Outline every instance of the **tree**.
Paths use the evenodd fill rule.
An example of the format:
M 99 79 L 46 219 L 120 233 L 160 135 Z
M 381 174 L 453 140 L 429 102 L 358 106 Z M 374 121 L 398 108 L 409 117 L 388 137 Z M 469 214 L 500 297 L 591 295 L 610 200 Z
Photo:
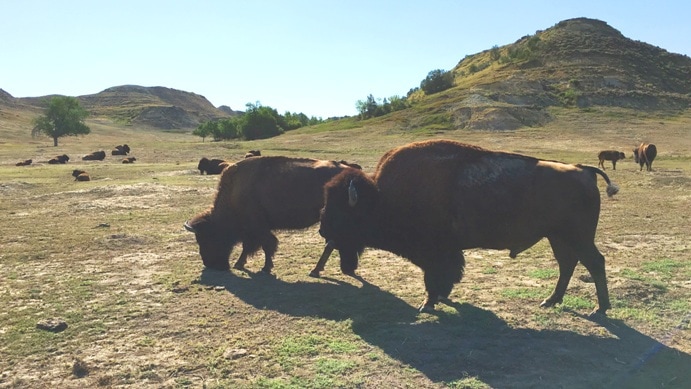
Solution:
M 453 75 L 452 71 L 445 71 L 440 69 L 430 71 L 425 79 L 421 83 L 420 88 L 428 95 L 443 91 L 452 87 L 454 82 Z
M 262 106 L 258 103 L 256 104 L 246 103 L 247 110 L 242 117 L 243 121 L 239 127 L 239 131 L 246 140 L 264 139 L 279 135 L 283 132 L 283 128 L 279 126 L 277 118 L 279 116 L 274 108 L 266 107 Z
M 50 99 L 45 115 L 37 117 L 34 121 L 34 127 L 32 130 L 32 136 L 37 136 L 43 134 L 53 138 L 54 146 L 58 146 L 58 138 L 65 136 L 70 136 L 85 135 L 90 133 L 90 128 L 83 122 L 88 115 L 88 112 L 80 106 L 79 102 L 75 97 L 59 96 L 55 96 Z
M 192 133 L 192 134 L 197 136 L 202 137 L 202 141 L 204 142 L 205 138 L 212 134 L 212 130 L 211 126 L 212 126 L 211 122 L 202 122 Z

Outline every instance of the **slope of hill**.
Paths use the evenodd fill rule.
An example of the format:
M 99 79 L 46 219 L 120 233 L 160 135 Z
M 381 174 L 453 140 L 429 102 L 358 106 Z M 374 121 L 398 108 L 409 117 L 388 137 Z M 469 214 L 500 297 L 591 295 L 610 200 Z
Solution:
M 426 97 L 420 90 L 410 97 L 419 107 L 413 111 L 437 116 L 435 121 L 439 127 L 509 130 L 525 126 L 541 125 L 550 120 L 549 107 L 618 107 L 642 110 L 681 110 L 689 108 L 691 101 L 691 58 L 668 52 L 663 49 L 627 38 L 606 23 L 598 20 L 579 18 L 562 21 L 549 29 L 521 38 L 512 44 L 493 48 L 464 58 L 451 70 L 455 77 L 455 88 Z
M 78 98 L 83 107 L 89 111 L 91 117 L 105 117 L 124 124 L 146 126 L 162 129 L 188 129 L 195 128 L 201 122 L 219 118 L 229 117 L 238 113 L 228 109 L 220 109 L 215 107 L 203 96 L 193 93 L 162 87 L 147 87 L 132 85 L 123 85 L 109 88 L 96 94 L 80 96 Z M 9 104 L 13 102 L 36 107 L 44 107 L 49 96 L 25 98 L 13 98 L 5 92 Z

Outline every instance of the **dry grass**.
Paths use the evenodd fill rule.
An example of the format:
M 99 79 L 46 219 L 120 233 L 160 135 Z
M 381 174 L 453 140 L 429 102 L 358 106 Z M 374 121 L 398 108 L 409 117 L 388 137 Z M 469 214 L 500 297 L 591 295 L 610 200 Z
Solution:
M 262 387 L 275 388 L 390 387 L 459 388 L 514 387 L 681 387 L 691 380 L 690 296 L 691 254 L 688 231 L 691 203 L 691 117 L 658 118 L 627 111 L 590 112 L 564 111 L 561 119 L 544 128 L 505 132 L 404 133 L 382 121 L 343 130 L 306 129 L 262 142 L 210 143 L 182 134 L 142 131 L 96 123 L 88 137 L 63 139 L 57 149 L 47 140 L 32 140 L 11 128 L 0 148 L 0 211 L 4 216 L 0 233 L 0 388 L 94 387 Z M 281 154 L 352 160 L 371 172 L 381 154 L 392 147 L 427 137 L 447 137 L 487 147 L 595 166 L 599 149 L 616 148 L 627 153 L 642 139 L 655 142 L 660 153 L 651 173 L 638 171 L 631 159 L 620 162 L 616 171 L 606 171 L 622 190 L 615 200 L 603 200 L 597 244 L 608 260 L 608 277 L 614 307 L 606 320 L 597 324 L 583 317 L 595 306 L 594 285 L 581 280 L 586 271 L 579 266 L 568 290 L 565 304 L 555 309 L 540 309 L 537 304 L 550 293 L 556 281 L 556 265 L 544 241 L 512 261 L 504 251 L 467 250 L 467 274 L 452 294 L 453 304 L 440 306 L 436 314 L 418 314 L 415 309 L 424 296 L 421 271 L 404 260 L 384 251 L 368 250 L 362 258 L 359 280 L 341 275 L 334 257 L 319 280 L 307 276 L 323 248 L 315 229 L 279 232 L 280 245 L 273 277 L 261 274 L 262 258 L 251 258 L 247 272 L 220 273 L 203 269 L 193 236 L 182 228 L 183 221 L 210 205 L 218 176 L 199 176 L 195 169 L 200 156 L 239 159 L 249 149 L 261 149 L 264 155 Z M 79 155 L 123 143 L 129 143 L 138 162 L 126 166 L 110 155 L 104 162 L 81 162 Z M 73 158 L 67 165 L 12 166 L 27 157 L 40 161 L 65 152 Z M 65 320 L 69 327 L 58 334 L 36 329 L 37 322 L 54 316 Z M 74 167 L 90 171 L 92 182 L 75 182 L 70 175 Z

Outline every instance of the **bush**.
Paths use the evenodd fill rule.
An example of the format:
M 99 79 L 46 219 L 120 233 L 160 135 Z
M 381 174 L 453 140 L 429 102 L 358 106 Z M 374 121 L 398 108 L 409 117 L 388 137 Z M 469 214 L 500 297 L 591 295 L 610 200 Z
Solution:
M 421 82 L 420 87 L 424 92 L 428 95 L 440 92 L 448 89 L 452 87 L 454 82 L 453 73 L 449 71 L 445 71 L 440 69 L 430 71 L 425 79 Z

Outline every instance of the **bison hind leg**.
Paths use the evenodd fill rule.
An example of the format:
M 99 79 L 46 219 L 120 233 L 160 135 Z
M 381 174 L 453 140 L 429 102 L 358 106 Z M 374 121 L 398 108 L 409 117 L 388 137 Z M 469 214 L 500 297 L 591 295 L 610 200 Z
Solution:
M 274 267 L 272 259 L 276 252 L 278 247 L 278 239 L 270 231 L 267 234 L 263 236 L 261 245 L 265 254 L 265 262 L 262 271 L 268 274 L 270 274 L 273 267 Z

